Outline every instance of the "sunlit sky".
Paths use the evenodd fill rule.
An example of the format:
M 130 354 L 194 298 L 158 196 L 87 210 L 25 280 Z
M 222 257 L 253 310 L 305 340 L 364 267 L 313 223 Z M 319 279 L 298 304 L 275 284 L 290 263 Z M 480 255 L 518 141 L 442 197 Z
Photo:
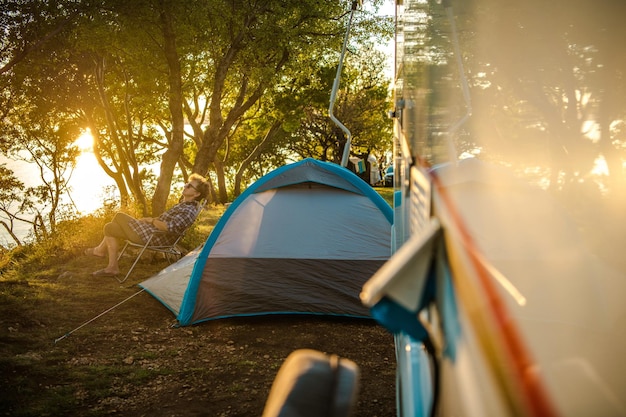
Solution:
M 69 183 L 71 188 L 72 201 L 76 204 L 78 211 L 84 214 L 92 212 L 101 207 L 104 199 L 104 191 L 105 187 L 115 185 L 113 179 L 106 175 L 99 165 L 93 152 L 93 137 L 88 129 L 73 143 L 82 150 L 77 162 Z

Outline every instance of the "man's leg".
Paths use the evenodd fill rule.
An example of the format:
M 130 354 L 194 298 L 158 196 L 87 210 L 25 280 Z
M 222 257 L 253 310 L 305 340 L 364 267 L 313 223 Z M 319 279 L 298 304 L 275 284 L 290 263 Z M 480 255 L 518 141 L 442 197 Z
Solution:
M 140 236 L 131 228 L 129 223 L 135 219 L 131 216 L 124 213 L 117 213 L 112 220 L 110 224 L 105 226 L 105 236 L 109 236 L 116 237 L 122 239 L 127 239 L 137 243 L 143 244 L 144 243 Z M 111 230 L 107 230 L 108 227 Z
M 103 257 L 107 255 L 108 251 L 108 246 L 106 241 L 106 237 L 104 237 L 102 241 L 97 246 L 92 249 L 93 255 L 100 257 Z
M 104 228 L 104 237 L 100 244 L 93 249 L 93 254 L 97 256 L 103 256 L 108 255 L 108 263 L 104 271 L 115 274 L 119 273 L 118 254 L 119 244 L 118 239 L 128 239 L 137 242 L 141 242 L 140 237 L 130 228 L 129 223 L 134 218 L 123 213 L 117 213 L 114 217 L 111 222 L 106 224 Z
M 105 269 L 106 272 L 117 274 L 119 273 L 118 254 L 119 243 L 117 237 L 105 236 L 103 241 L 107 247 L 108 251 L 108 263 Z

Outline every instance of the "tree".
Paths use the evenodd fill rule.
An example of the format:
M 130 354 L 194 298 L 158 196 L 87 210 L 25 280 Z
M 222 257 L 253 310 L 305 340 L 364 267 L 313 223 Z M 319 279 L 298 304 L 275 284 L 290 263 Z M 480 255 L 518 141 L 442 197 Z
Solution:
M 154 179 L 144 166 L 158 162 L 161 153 L 172 148 L 165 158 L 164 180 L 157 184 L 156 193 L 160 196 L 169 193 L 171 154 L 176 153 L 179 146 L 172 142 L 171 130 L 164 121 L 172 119 L 168 110 L 168 67 L 158 39 L 163 39 L 162 33 L 164 29 L 152 2 L 146 1 L 132 3 L 110 0 L 101 4 L 98 9 L 97 17 L 86 19 L 72 35 L 72 42 L 69 46 L 89 60 L 81 70 L 89 84 L 89 90 L 78 105 L 83 119 L 94 136 L 94 152 L 99 163 L 105 172 L 115 180 L 124 206 L 129 204 L 132 197 L 144 215 L 151 212 L 147 192 L 153 188 Z
M 3 134 L 11 138 L 9 147 L 3 147 L 3 153 L 11 158 L 33 164 L 38 168 L 41 185 L 37 187 L 26 187 L 10 170 L 3 166 L 1 171 L 3 191 L 0 195 L 0 211 L 6 220 L 1 222 L 6 231 L 12 236 L 16 244 L 21 244 L 14 232 L 15 221 L 20 221 L 31 225 L 35 239 L 46 238 L 55 232 L 59 217 L 64 215 L 61 205 L 62 196 L 68 192 L 68 182 L 79 151 L 73 143 L 78 134 L 78 126 L 70 122 L 65 124 L 59 119 L 50 119 L 49 114 L 39 106 L 31 109 L 27 112 L 25 108 L 21 108 L 18 121 L 13 122 L 10 129 L 3 129 Z
M 133 200 L 144 213 L 163 211 L 169 194 L 171 182 L 179 175 L 184 179 L 192 170 L 209 176 L 215 186 L 214 199 L 226 201 L 227 176 L 239 184 L 249 176 L 245 172 L 258 165 L 253 171 L 260 172 L 285 158 L 267 157 L 268 152 L 285 153 L 277 144 L 285 141 L 293 130 L 295 109 L 274 111 L 270 106 L 285 89 L 299 94 L 294 85 L 301 86 L 313 67 L 326 64 L 337 54 L 343 34 L 347 3 L 306 1 L 199 1 L 143 0 L 132 2 L 113 0 L 90 3 L 59 2 L 36 8 L 39 3 L 15 0 L 10 3 L 13 11 L 27 4 L 33 16 L 50 14 L 45 19 L 25 18 L 7 43 L 13 52 L 29 50 L 6 71 L 7 81 L 3 99 L 10 100 L 19 95 L 34 102 L 37 95 L 50 103 L 50 110 L 63 109 L 64 120 L 90 129 L 95 138 L 94 152 L 102 169 L 115 180 L 125 207 Z M 373 35 L 363 29 L 374 27 L 371 16 L 363 14 L 358 20 L 354 36 L 364 39 Z M 32 68 L 44 68 L 61 87 L 38 82 Z M 143 167 L 159 161 L 161 169 L 154 188 L 149 184 L 155 180 Z M 31 31 L 36 34 L 28 44 L 37 48 L 17 45 Z M 18 87 L 26 78 L 33 84 L 21 94 Z M 38 42 L 48 34 L 54 34 L 55 42 Z M 152 206 L 147 202 L 153 190 Z
M 21 189 L 12 200 L 6 200 L 7 194 L 3 194 L 2 212 L 6 220 L 3 225 L 17 244 L 21 243 L 13 231 L 16 220 L 32 226 L 34 238 L 45 238 L 55 231 L 59 219 L 72 212 L 72 208 L 61 207 L 62 196 L 68 192 L 67 182 L 71 174 L 78 151 L 73 144 L 79 132 L 72 103 L 81 83 L 66 69 L 71 66 L 68 53 L 45 54 L 45 59 L 40 58 L 50 46 L 52 37 L 58 42 L 62 37 L 62 32 L 71 26 L 78 10 L 62 2 L 54 7 L 38 7 L 32 2 L 11 2 L 1 13 L 4 22 L 9 15 L 16 19 L 6 27 L 2 53 L 3 65 L 2 76 L 2 117 L 0 125 L 0 151 L 9 158 L 29 162 L 38 168 L 41 185 L 27 188 L 4 166 L 2 174 L 5 192 Z
M 207 172 L 212 164 L 216 171 L 220 200 L 225 201 L 226 191 L 223 164 L 217 157 L 220 149 L 237 128 L 238 124 L 269 89 L 281 81 L 280 76 L 291 67 L 299 64 L 298 58 L 309 55 L 319 55 L 330 45 L 336 44 L 337 23 L 331 18 L 342 13 L 341 5 L 331 2 L 290 1 L 286 2 L 269 1 L 260 3 L 236 2 L 214 7 L 207 11 L 212 46 L 206 52 L 206 59 L 214 65 L 213 75 L 199 95 L 206 98 L 206 125 L 202 131 L 202 136 L 195 139 L 199 146 L 194 165 L 194 171 Z
M 11 170 L 4 165 L 0 165 L 0 224 L 13 240 L 14 244 L 21 245 L 21 239 L 16 232 L 17 227 L 16 222 L 23 222 L 34 226 L 36 219 L 31 214 L 34 208 L 33 200 L 28 197 L 32 194 L 32 190 L 26 188 L 23 182 L 18 179 Z
M 3 32 L 0 42 L 0 75 L 10 72 L 14 66 L 21 62 L 31 51 L 39 49 L 51 41 L 59 34 L 70 25 L 81 7 L 73 2 L 65 2 L 61 1 L 44 3 L 34 0 L 7 1 L 3 0 L 0 4 L 0 26 Z
M 94 30 L 100 38 L 110 39 L 111 47 L 91 49 L 114 84 L 99 84 L 100 104 L 107 116 L 100 116 L 100 125 L 108 126 L 104 130 L 95 125 L 91 128 L 100 133 L 101 140 L 108 143 L 111 154 L 103 157 L 115 168 L 109 170 L 111 176 L 122 172 L 126 182 L 136 183 L 138 175 L 121 171 L 126 163 L 132 166 L 130 126 L 114 135 L 115 128 L 123 124 L 117 120 L 135 120 L 136 116 L 128 114 L 137 98 L 121 99 L 128 89 L 138 92 L 137 87 L 153 78 L 161 90 L 152 93 L 162 107 L 168 101 L 168 112 L 152 111 L 150 118 L 164 130 L 166 142 L 151 141 L 153 147 L 145 150 L 146 154 L 154 154 L 163 150 L 160 178 L 153 199 L 153 212 L 164 206 L 176 160 L 185 177 L 188 169 L 206 175 L 212 170 L 215 174 L 217 198 L 223 202 L 227 198 L 225 170 L 229 162 L 223 146 L 230 144 L 244 121 L 257 111 L 255 107 L 266 93 L 285 80 L 280 78 L 302 63 L 303 57 L 328 55 L 329 47 L 338 49 L 342 27 L 341 21 L 332 19 L 343 12 L 341 5 L 333 2 L 310 4 L 306 2 L 216 2 L 192 1 L 186 2 L 144 1 L 134 5 L 131 13 L 122 1 L 110 0 L 105 4 L 111 16 L 88 27 L 92 35 L 83 34 L 83 38 L 92 39 Z M 192 130 L 188 133 L 182 130 L 181 106 Z M 187 133 L 191 135 L 195 150 L 181 142 L 181 137 Z M 136 197 L 143 195 L 138 184 L 130 189 Z M 115 102 L 124 103 L 124 111 L 118 110 Z M 135 53 L 138 45 L 149 52 Z M 125 27 L 128 33 L 120 32 L 119 27 Z M 150 63 L 148 70 L 139 71 Z M 111 24 L 107 23 L 112 17 L 116 18 Z M 92 41 L 87 41 L 88 45 L 97 45 Z M 117 92 L 113 85 L 121 85 Z M 124 66 L 118 70 L 112 66 Z
M 182 73 L 180 59 L 178 53 L 171 1 L 165 0 L 158 3 L 159 18 L 163 40 L 163 51 L 168 70 L 168 107 L 171 118 L 171 130 L 169 134 L 168 146 L 161 159 L 160 173 L 153 199 L 152 213 L 160 213 L 165 211 L 165 205 L 169 193 L 175 167 L 183 154 L 184 146 L 184 124 L 183 103 L 184 99 Z

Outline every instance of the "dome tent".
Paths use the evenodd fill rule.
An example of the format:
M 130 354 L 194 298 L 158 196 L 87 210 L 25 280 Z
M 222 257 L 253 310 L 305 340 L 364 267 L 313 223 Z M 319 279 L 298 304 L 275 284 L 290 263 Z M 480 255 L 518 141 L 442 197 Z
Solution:
M 203 246 L 139 285 L 160 301 L 175 314 L 180 325 L 188 325 L 218 318 L 272 314 L 319 314 L 358 317 L 369 317 L 368 310 L 360 303 L 359 296 L 362 286 L 390 256 L 392 208 L 367 184 L 350 171 L 337 165 L 308 158 L 299 162 L 281 167 L 255 182 L 230 205 Z

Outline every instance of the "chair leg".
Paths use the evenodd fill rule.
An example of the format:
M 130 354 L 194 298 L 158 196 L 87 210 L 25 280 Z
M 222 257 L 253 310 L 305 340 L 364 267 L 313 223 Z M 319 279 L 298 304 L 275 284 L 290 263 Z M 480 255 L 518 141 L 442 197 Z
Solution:
M 124 278 L 120 280 L 121 279 L 117 278 L 118 282 L 121 283 L 125 282 L 128 278 L 136 265 L 146 249 L 147 244 L 146 246 L 142 247 L 139 254 L 138 255 L 130 268 Z M 127 247 L 125 246 L 124 250 Z
M 125 252 L 128 246 L 129 246 L 129 242 L 127 239 L 124 246 L 120 252 L 117 259 L 119 261 Z

